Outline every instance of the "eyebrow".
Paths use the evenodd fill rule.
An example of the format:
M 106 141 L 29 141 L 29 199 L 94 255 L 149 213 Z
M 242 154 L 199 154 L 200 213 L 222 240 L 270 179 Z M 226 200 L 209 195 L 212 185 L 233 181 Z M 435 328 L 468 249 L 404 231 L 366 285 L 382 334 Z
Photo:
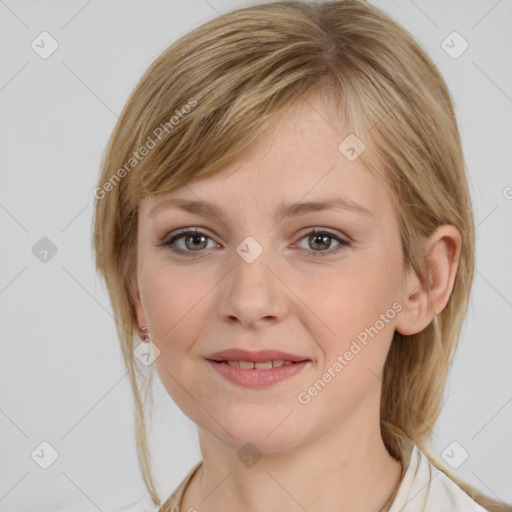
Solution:
M 278 221 L 283 218 L 288 217 L 294 217 L 314 212 L 323 211 L 331 209 L 339 209 L 356 212 L 372 218 L 375 217 L 374 213 L 365 206 L 350 199 L 341 197 L 333 197 L 315 201 L 292 203 L 281 203 L 277 208 L 275 212 L 275 220 Z M 157 212 L 166 207 L 173 207 L 181 209 L 190 213 L 206 216 L 213 216 L 221 219 L 224 211 L 221 207 L 210 202 L 184 199 L 168 199 L 159 203 L 149 212 L 148 217 L 153 217 Z

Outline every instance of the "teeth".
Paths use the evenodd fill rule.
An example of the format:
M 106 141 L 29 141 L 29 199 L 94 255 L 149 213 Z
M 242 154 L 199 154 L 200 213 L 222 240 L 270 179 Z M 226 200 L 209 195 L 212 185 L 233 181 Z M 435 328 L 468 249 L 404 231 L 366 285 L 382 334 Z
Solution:
M 279 367 L 284 365 L 295 364 L 291 361 L 287 361 L 278 360 L 274 361 L 258 362 L 257 363 L 246 361 L 227 361 L 228 364 L 235 367 L 239 367 L 243 369 L 269 369 L 275 367 Z
M 272 368 L 272 361 L 269 361 L 265 362 L 259 362 L 254 364 L 254 367 L 257 369 L 267 369 Z

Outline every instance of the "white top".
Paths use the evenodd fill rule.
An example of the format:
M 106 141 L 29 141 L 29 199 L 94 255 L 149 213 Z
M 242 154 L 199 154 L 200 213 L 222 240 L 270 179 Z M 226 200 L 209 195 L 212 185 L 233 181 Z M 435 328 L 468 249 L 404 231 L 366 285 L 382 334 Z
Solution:
M 467 495 L 461 488 L 446 475 L 435 467 L 424 453 L 414 444 L 407 469 L 401 482 L 389 512 L 482 512 L 487 512 L 484 508 Z
M 408 465 L 402 471 L 402 477 L 389 508 L 387 512 L 488 512 L 467 495 L 461 488 L 446 475 L 435 467 L 424 453 L 418 448 L 416 444 L 409 440 L 406 453 L 404 455 L 404 463 Z M 162 507 L 155 507 L 147 495 L 143 500 L 117 511 L 124 512 L 178 512 L 186 485 L 203 462 L 198 462 L 166 501 Z

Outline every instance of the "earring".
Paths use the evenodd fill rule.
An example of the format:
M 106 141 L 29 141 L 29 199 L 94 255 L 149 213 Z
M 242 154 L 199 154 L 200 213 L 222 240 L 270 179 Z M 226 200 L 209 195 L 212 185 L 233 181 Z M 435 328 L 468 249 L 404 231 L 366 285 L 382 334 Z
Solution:
M 147 342 L 150 341 L 149 328 L 146 326 L 142 326 L 144 327 L 140 327 L 140 332 L 139 334 L 140 338 L 143 342 Z

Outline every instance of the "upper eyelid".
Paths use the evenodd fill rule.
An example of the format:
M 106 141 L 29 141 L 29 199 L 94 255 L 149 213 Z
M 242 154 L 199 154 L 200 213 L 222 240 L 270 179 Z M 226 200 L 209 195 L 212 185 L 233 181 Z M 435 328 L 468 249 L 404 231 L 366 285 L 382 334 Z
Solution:
M 205 235 L 210 239 L 214 239 L 215 237 L 209 234 L 209 230 L 205 228 L 195 227 L 189 228 L 179 228 L 170 232 L 166 234 L 162 241 L 169 241 L 178 237 L 196 232 L 200 234 Z

